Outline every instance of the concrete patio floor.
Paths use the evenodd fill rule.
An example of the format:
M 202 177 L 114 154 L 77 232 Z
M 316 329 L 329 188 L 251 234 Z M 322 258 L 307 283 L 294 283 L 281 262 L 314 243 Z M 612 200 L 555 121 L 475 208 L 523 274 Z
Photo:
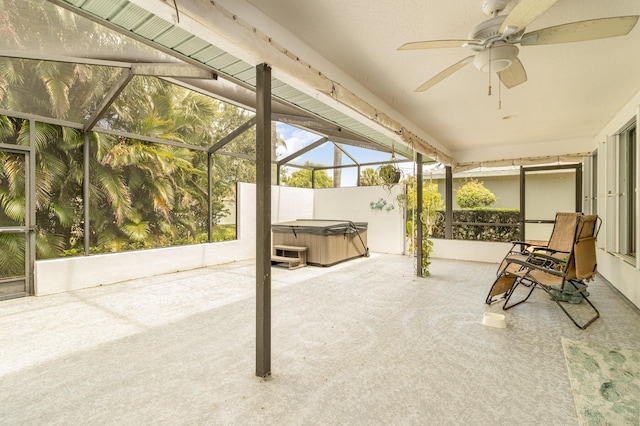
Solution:
M 600 277 L 590 286 L 592 297 L 602 316 L 585 331 L 578 330 L 540 290 L 526 303 L 506 312 L 509 327 L 500 330 L 481 325 L 484 311 L 501 312 L 501 307 L 483 305 L 497 265 L 434 259 L 430 278 L 414 278 L 413 258 L 375 254 L 328 268 L 309 267 L 292 271 L 278 267 L 273 268 L 272 377 L 266 380 L 255 377 L 255 264 L 246 261 L 38 298 L 32 297 L 0 302 L 0 423 L 10 425 L 141 425 L 148 424 L 185 425 L 448 424 L 501 425 L 578 424 L 562 349 L 561 336 L 640 351 L 640 314 Z

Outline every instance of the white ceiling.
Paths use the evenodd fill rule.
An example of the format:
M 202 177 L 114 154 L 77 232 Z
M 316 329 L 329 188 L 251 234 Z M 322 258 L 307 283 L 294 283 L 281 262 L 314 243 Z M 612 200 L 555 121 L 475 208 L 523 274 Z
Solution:
M 555 45 L 521 47 L 519 57 L 527 70 L 528 82 L 511 89 L 501 88 L 502 109 L 498 109 L 498 78 L 492 76 L 493 96 L 487 96 L 489 76 L 469 65 L 425 92 L 413 92 L 423 82 L 473 52 L 463 48 L 411 51 L 397 51 L 404 42 L 437 39 L 465 39 L 476 25 L 488 18 L 481 10 L 481 0 L 436 1 L 430 0 L 250 0 L 239 8 L 239 0 L 226 2 L 229 8 L 238 10 L 241 18 L 268 34 L 288 30 L 289 40 L 277 40 L 286 47 L 288 43 L 300 57 L 330 77 L 334 66 L 350 77 L 350 82 L 337 81 L 360 95 L 363 88 L 382 103 L 391 116 L 419 133 L 459 161 L 481 161 L 514 157 L 512 153 L 505 154 L 507 148 L 519 147 L 522 156 L 543 156 L 553 147 L 553 155 L 592 151 L 595 146 L 594 138 L 612 117 L 640 88 L 640 24 L 627 36 L 601 40 Z M 640 14 L 640 0 L 560 0 L 529 26 L 528 31 L 575 21 L 614 16 Z M 300 48 L 301 42 L 310 48 L 307 56 Z M 327 60 L 325 66 L 317 60 L 318 55 Z M 256 18 L 266 14 L 267 20 Z

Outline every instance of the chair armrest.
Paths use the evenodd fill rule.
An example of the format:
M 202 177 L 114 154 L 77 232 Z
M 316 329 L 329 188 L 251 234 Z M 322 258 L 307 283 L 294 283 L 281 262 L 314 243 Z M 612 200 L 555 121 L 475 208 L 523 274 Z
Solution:
M 521 241 L 511 241 L 512 247 L 509 251 L 509 253 L 520 252 L 518 253 L 523 253 L 529 249 L 532 245 L 529 243 Z M 519 246 L 518 250 L 515 246 Z
M 528 269 L 529 271 L 534 269 L 539 270 L 552 275 L 563 277 L 565 272 L 559 271 L 553 268 L 547 267 L 544 265 L 538 265 L 527 260 L 527 261 L 522 260 L 518 259 L 505 259 L 506 262 L 516 264 Z M 540 256 L 546 258 L 541 260 L 551 261 L 555 264 L 561 263 L 561 260 L 550 256 L 542 255 Z
M 569 252 L 557 250 L 546 247 L 533 246 L 533 254 L 543 253 L 545 252 L 555 254 L 560 253 L 569 256 Z

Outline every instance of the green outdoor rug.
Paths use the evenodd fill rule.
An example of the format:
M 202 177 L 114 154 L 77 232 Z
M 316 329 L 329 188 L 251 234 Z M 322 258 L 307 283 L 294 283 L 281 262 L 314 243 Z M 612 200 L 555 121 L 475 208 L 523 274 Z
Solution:
M 562 338 L 562 342 L 573 394 L 580 425 L 640 425 L 640 353 L 629 350 L 611 348 L 588 342 L 583 342 Z

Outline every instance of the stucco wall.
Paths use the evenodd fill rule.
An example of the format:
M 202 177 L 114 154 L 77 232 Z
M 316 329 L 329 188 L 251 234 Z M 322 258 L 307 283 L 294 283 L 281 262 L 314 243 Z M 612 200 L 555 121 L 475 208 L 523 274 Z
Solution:
M 593 140 L 593 149 L 598 148 L 598 188 L 597 192 L 598 202 L 598 215 L 602 218 L 603 222 L 598 240 L 598 271 L 605 278 L 636 306 L 640 308 L 640 271 L 633 265 L 614 254 L 608 252 L 604 250 L 606 244 L 613 240 L 606 235 L 607 230 L 616 231 L 617 217 L 610 217 L 607 213 L 607 184 L 606 179 L 610 176 L 617 180 L 618 175 L 617 170 L 607 170 L 605 142 L 608 136 L 614 135 L 630 120 L 637 115 L 640 108 L 640 90 L 630 100 L 609 122 Z M 636 215 L 640 218 L 640 212 L 636 207 Z M 640 168 L 640 164 L 635 166 Z
M 512 245 L 508 243 L 477 241 L 449 240 L 443 239 L 434 239 L 432 258 L 452 259 L 493 263 L 497 263 L 501 261 Z
M 395 185 L 390 192 L 379 186 L 326 189 L 315 189 L 314 206 L 314 217 L 318 219 L 327 219 L 350 220 L 356 222 L 368 222 L 368 244 L 370 251 L 382 253 L 401 254 L 404 250 L 404 221 L 402 211 L 395 201 L 396 196 L 404 191 L 404 185 Z M 371 209 L 371 202 L 378 203 L 381 198 L 387 203 L 382 209 Z

